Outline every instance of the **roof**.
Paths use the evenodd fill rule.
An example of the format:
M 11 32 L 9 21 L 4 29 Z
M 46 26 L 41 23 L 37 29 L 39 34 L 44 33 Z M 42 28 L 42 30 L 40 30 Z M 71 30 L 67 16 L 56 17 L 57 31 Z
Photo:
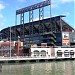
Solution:
M 61 15 L 59 16 L 57 16 L 45 19 L 32 22 L 28 23 L 26 23 L 24 24 L 26 32 L 27 31 L 29 31 L 29 25 L 34 25 L 34 26 L 38 32 L 39 27 L 38 29 L 39 24 L 44 22 L 46 28 L 49 28 L 50 24 L 52 25 L 56 25 L 55 24 L 60 28 L 61 28 L 61 25 L 62 23 L 62 27 L 64 28 L 62 28 L 64 32 L 64 29 L 68 29 L 73 30 L 75 29 L 73 28 L 61 18 L 65 16 Z M 20 27 L 23 26 L 22 24 L 20 25 L 16 25 L 11 27 L 12 34 L 14 32 L 14 28 L 16 28 L 20 31 L 19 32 L 21 31 Z M 2 30 L 1 29 L 1 33 L 7 34 L 7 31 L 9 33 L 10 32 L 10 28 L 8 28 L 10 27 L 6 28 Z M 61 24 L 60 23 L 60 18 L 61 20 Z

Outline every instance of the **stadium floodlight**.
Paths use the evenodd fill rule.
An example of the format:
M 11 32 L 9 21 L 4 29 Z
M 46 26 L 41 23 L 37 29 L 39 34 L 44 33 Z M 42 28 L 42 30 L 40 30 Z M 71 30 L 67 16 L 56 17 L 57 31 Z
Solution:
M 48 0 L 41 2 L 27 7 L 17 10 L 16 11 L 16 15 L 30 11 L 40 8 L 50 5 L 51 5 L 51 0 Z

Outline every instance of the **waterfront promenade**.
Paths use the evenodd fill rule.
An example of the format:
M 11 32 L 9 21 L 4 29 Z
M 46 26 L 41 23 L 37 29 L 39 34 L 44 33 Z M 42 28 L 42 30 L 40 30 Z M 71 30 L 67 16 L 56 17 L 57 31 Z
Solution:
M 71 59 L 75 59 L 74 57 L 70 58 L 71 57 L 57 57 L 59 58 L 55 57 L 33 57 L 35 58 L 29 57 L 0 57 L 0 62 L 14 62 L 18 61 L 18 62 L 22 61 L 27 62 L 34 62 L 32 61 L 36 62 L 43 61 L 47 61 L 60 60 L 64 60 Z
M 46 61 L 59 60 L 64 60 L 71 59 L 75 59 L 75 48 L 53 48 L 55 49 L 51 48 L 31 48 L 31 54 L 29 55 L 30 54 L 25 55 L 27 54 L 19 55 L 15 55 L 11 56 L 11 54 L 7 55 L 0 56 L 0 62 L 6 62 L 4 61 L 11 62 L 13 61 L 14 63 L 16 61 L 21 62 L 21 61 L 25 62 L 29 62 L 36 61 L 34 62 L 42 61 Z

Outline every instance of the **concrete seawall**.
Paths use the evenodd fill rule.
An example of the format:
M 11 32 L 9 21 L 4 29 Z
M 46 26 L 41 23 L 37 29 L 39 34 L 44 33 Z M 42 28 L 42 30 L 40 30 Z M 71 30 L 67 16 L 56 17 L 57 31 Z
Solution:
M 74 60 L 75 58 L 68 58 L 70 57 L 64 58 L 63 57 L 57 58 L 53 57 L 49 58 L 22 58 L 16 57 L 18 58 L 5 58 L 1 59 L 0 57 L 0 63 L 6 63 L 4 62 L 10 63 L 23 62 L 40 62 L 44 61 L 45 62 L 50 61 L 54 61 L 55 59 L 55 61 L 68 60 Z

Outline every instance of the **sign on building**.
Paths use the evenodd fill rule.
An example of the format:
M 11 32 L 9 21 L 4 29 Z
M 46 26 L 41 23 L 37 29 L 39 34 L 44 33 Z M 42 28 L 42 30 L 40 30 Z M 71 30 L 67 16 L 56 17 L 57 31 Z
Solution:
M 69 46 L 70 44 L 69 32 L 63 32 L 62 35 L 62 46 Z

